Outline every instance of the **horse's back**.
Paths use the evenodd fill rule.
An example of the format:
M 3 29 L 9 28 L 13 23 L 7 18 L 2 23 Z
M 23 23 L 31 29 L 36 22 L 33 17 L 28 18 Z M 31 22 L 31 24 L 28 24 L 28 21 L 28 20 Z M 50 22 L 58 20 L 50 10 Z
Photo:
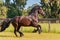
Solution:
M 20 17 L 21 16 L 17 16 L 13 18 L 12 17 L 12 22 L 18 22 Z
M 32 19 L 28 16 L 17 16 L 13 18 L 13 22 L 11 23 L 18 23 L 23 26 L 29 26 L 31 23 Z

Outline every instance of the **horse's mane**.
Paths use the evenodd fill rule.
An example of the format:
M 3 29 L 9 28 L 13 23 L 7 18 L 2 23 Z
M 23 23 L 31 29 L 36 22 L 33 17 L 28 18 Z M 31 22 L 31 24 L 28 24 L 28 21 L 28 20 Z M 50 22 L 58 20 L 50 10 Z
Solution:
M 37 5 L 33 7 L 29 13 L 29 15 L 31 15 L 33 11 L 34 14 L 35 10 L 40 9 L 38 8 L 42 6 Z

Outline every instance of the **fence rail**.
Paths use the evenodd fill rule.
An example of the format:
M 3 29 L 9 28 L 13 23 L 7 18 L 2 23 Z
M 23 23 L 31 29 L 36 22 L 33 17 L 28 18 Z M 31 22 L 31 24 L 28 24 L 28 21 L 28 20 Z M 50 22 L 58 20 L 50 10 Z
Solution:
M 42 18 L 38 20 L 41 21 L 49 21 L 56 20 L 60 20 L 60 18 Z M 6 18 L 0 18 L 0 20 L 4 20 L 8 18 Z M 11 18 L 10 17 L 10 19 L 11 19 Z
M 60 24 L 60 18 L 43 18 L 38 20 L 40 21 L 38 22 L 43 21 L 48 21 L 48 26 L 49 24 L 48 28 L 48 32 L 50 32 L 51 26 L 50 27 L 51 22 L 56 21 L 54 22 L 59 21 Z
M 51 21 L 56 20 L 60 20 L 60 18 L 42 18 L 38 20 L 41 21 Z

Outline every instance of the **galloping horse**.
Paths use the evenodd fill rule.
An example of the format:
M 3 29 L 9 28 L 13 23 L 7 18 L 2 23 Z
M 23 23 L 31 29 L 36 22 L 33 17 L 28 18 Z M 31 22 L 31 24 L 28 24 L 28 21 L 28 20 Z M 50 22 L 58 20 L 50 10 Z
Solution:
M 45 14 L 41 7 L 42 6 L 37 5 L 39 6 L 34 6 L 29 13 L 29 15 L 25 16 L 17 16 L 11 19 L 7 18 L 8 19 L 4 21 L 1 26 L 2 26 L 0 30 L 1 33 L 3 31 L 9 26 L 10 22 L 11 22 L 14 27 L 14 34 L 17 36 L 16 32 L 18 32 L 20 35 L 21 38 L 23 35 L 24 34 L 20 31 L 18 30 L 22 27 L 20 26 L 28 26 L 29 27 L 30 26 L 38 28 L 36 29 L 32 32 L 37 32 L 37 30 L 40 35 L 41 31 L 41 27 L 38 23 L 38 14 L 40 14 L 44 16 L 45 16 Z

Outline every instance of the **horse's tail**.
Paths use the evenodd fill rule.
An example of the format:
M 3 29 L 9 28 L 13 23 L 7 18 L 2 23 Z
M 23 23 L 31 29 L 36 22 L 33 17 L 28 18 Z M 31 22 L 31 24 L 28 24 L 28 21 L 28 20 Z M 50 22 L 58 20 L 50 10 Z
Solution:
M 10 18 L 9 17 L 6 21 L 7 25 L 8 28 L 10 24 L 12 19 Z
M 9 22 L 13 21 L 12 20 L 12 18 L 8 18 Z
M 2 23 L 0 28 L 0 32 L 4 31 L 5 29 L 9 27 L 11 20 L 10 18 L 6 18 Z

